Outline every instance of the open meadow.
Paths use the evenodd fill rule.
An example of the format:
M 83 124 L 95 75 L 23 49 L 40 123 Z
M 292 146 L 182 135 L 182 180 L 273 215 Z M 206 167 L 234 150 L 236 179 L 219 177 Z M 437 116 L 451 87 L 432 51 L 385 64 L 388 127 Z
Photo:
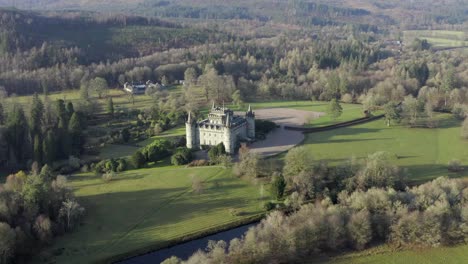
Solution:
M 353 157 L 360 159 L 378 151 L 386 151 L 398 156 L 397 165 L 408 170 L 410 182 L 414 184 L 424 182 L 440 176 L 448 175 L 452 177 L 459 177 L 468 176 L 468 170 L 457 173 L 449 173 L 447 169 L 448 162 L 453 159 L 458 159 L 464 166 L 468 165 L 468 141 L 463 141 L 460 137 L 460 121 L 455 120 L 450 114 L 439 114 L 439 127 L 431 129 L 427 128 L 409 128 L 402 126 L 395 126 L 387 127 L 383 119 L 359 125 L 322 132 L 307 134 L 306 139 L 303 144 L 308 147 L 313 154 L 315 160 L 327 161 L 331 164 L 339 164 Z
M 70 178 L 70 182 L 78 198 L 87 209 L 85 223 L 71 233 L 57 239 L 49 250 L 42 255 L 41 262 L 53 263 L 88 263 L 110 260 L 117 256 L 122 257 L 129 253 L 141 253 L 166 246 L 171 242 L 180 241 L 187 237 L 222 228 L 224 226 L 254 217 L 263 212 L 263 202 L 258 187 L 237 178 L 232 177 L 230 171 L 220 167 L 185 168 L 169 166 L 128 171 L 119 174 L 110 182 L 106 183 L 99 177 L 89 173 L 75 175 Z M 199 193 L 192 192 L 192 181 L 193 177 L 203 181 L 203 191 Z
M 422 39 L 426 39 L 433 47 L 438 48 L 455 48 L 468 47 L 468 34 L 462 31 L 438 30 L 408 30 L 403 32 L 403 37 L 406 42 L 410 43 L 416 38 Z
M 308 263 L 322 263 L 345 264 L 369 264 L 373 263 L 390 264 L 422 263 L 431 264 L 444 264 L 448 263 L 457 264 L 465 264 L 468 257 L 468 245 L 461 245 L 457 246 L 414 250 L 398 251 L 392 251 L 388 246 L 383 246 L 366 250 L 360 252 L 345 254 L 342 256 L 331 258 L 327 258 L 322 261 L 317 262 L 316 258 Z

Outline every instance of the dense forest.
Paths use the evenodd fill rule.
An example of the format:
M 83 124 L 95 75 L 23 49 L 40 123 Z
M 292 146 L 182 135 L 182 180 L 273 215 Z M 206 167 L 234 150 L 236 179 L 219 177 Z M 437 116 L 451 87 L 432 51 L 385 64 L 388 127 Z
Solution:
M 171 164 L 208 165 L 208 162 L 193 161 L 192 151 L 182 147 L 183 141 L 156 140 L 126 158 L 93 160 L 99 148 L 108 144 L 135 144 L 184 123 L 188 112 L 201 119 L 203 110 L 210 103 L 227 103 L 242 108 L 244 103 L 273 100 L 306 100 L 327 102 L 331 111 L 342 111 L 340 103 L 360 103 L 364 115 L 383 114 L 387 126 L 400 125 L 410 128 L 434 129 L 439 125 L 435 112 L 451 113 L 462 125 L 460 136 L 468 139 L 468 62 L 466 58 L 468 23 L 468 6 L 461 0 L 431 1 L 427 0 L 405 1 L 362 0 L 357 4 L 351 0 L 230 1 L 180 0 L 100 1 L 96 3 L 63 0 L 17 1 L 0 0 L 0 6 L 15 6 L 0 9 L 0 167 L 12 173 L 0 187 L 0 232 L 9 244 L 5 259 L 18 260 L 31 254 L 31 250 L 49 243 L 53 237 L 72 229 L 85 211 L 75 200 L 63 176 L 78 170 L 93 171 L 109 182 L 116 173 L 171 157 Z M 408 187 L 403 171 L 389 162 L 388 153 L 377 152 L 358 164 L 352 162 L 333 167 L 311 162 L 299 147 L 287 154 L 284 169 L 267 172 L 278 199 L 285 198 L 287 214 L 274 212 L 243 239 L 232 242 L 229 250 L 224 242 L 210 245 L 208 252 L 195 254 L 188 263 L 246 262 L 297 261 L 300 256 L 348 249 L 362 249 L 374 243 L 385 243 L 399 247 L 451 245 L 461 242 L 467 238 L 467 183 L 442 178 L 418 187 Z M 263 162 L 241 150 L 239 162 L 233 166 L 237 176 L 256 178 Z M 148 83 L 143 106 L 135 106 L 135 96 L 117 91 L 127 83 Z M 223 145 L 208 152 L 212 164 L 229 164 L 233 161 L 225 155 Z M 440 206 L 434 208 L 420 201 L 432 199 L 428 191 L 440 193 L 443 198 L 430 200 Z M 302 240 L 303 232 L 317 234 L 313 240 Z M 262 252 L 249 255 L 259 240 Z M 317 223 L 303 220 L 318 212 Z M 334 222 L 336 229 L 324 228 L 323 223 Z M 280 233 L 289 235 L 287 240 L 276 239 Z M 74 91 L 77 98 L 67 99 L 65 95 Z M 364 204 L 373 200 L 381 201 L 380 205 Z M 120 100 L 119 108 L 114 107 L 114 100 Z M 314 202 L 306 206 L 299 206 L 305 201 Z M 266 204 L 267 210 L 273 209 L 274 204 Z M 273 129 L 275 124 L 262 124 Z M 436 231 L 437 237 L 429 239 Z

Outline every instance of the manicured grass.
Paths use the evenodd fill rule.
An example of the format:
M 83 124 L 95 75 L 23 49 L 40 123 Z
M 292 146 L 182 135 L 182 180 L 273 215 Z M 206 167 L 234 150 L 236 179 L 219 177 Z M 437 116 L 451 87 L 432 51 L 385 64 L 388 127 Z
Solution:
M 353 156 L 357 158 L 365 158 L 369 154 L 379 151 L 387 151 L 398 156 L 397 164 L 408 171 L 410 182 L 417 183 L 425 181 L 441 176 L 448 175 L 452 177 L 461 177 L 468 176 L 468 170 L 458 173 L 448 173 L 447 164 L 451 159 L 459 159 L 464 166 L 468 165 L 468 142 L 460 139 L 460 121 L 454 120 L 449 114 L 439 114 L 440 121 L 439 128 L 432 129 L 424 128 L 409 128 L 401 126 L 387 127 L 383 119 L 359 125 L 323 132 L 308 134 L 303 144 L 309 148 L 316 160 L 323 160 L 333 164 L 344 162 Z
M 77 196 L 87 210 L 84 224 L 71 233 L 57 239 L 47 253 L 51 253 L 63 247 L 63 253 L 58 256 L 47 258 L 46 263 L 88 263 L 105 260 L 113 256 L 133 252 L 139 252 L 143 249 L 154 249 L 166 245 L 170 241 L 180 240 L 185 237 L 195 233 L 204 231 L 244 219 L 263 212 L 262 205 L 258 188 L 237 178 L 231 177 L 230 171 L 219 167 L 186 168 L 176 167 L 161 167 L 128 171 L 117 175 L 114 180 L 108 183 L 103 182 L 101 178 L 89 173 L 72 176 L 70 180 Z M 193 193 L 191 188 L 192 176 L 204 180 L 204 191 L 200 194 Z M 235 209 L 240 213 L 236 216 L 230 213 L 230 209 Z
M 425 39 L 436 48 L 447 48 L 468 47 L 468 35 L 461 31 L 436 30 L 409 30 L 403 32 L 404 38 L 408 45 L 416 38 Z
M 150 96 L 142 95 L 134 95 L 134 104 L 132 101 L 130 96 L 121 89 L 109 89 L 108 95 L 113 98 L 114 107 L 116 112 L 124 108 L 129 109 L 142 109 L 149 108 L 153 104 L 153 100 Z M 49 99 L 52 103 L 59 99 L 63 99 L 65 101 L 70 101 L 74 103 L 74 104 L 78 102 L 80 98 L 80 94 L 78 90 L 70 90 L 54 93 L 48 95 Z M 31 103 L 32 95 L 25 96 L 21 96 L 9 97 L 6 102 L 13 102 L 21 104 L 25 109 L 29 109 L 30 103 Z M 97 95 L 91 94 L 91 97 L 97 99 L 100 105 L 100 112 L 104 113 L 107 102 L 107 98 L 98 99 Z M 40 99 L 44 100 L 44 96 L 40 95 Z
M 166 138 L 168 139 L 174 137 L 181 136 L 185 135 L 185 126 L 181 126 L 162 132 L 160 135 L 152 137 L 134 144 L 109 144 L 101 148 L 99 157 L 102 159 L 118 158 L 130 156 L 134 154 L 137 150 L 150 144 L 156 139 L 162 138 Z
M 453 247 L 446 247 L 404 251 L 396 252 L 392 252 L 388 247 L 383 246 L 376 249 L 374 248 L 369 249 L 362 252 L 347 254 L 346 255 L 328 259 L 320 263 L 353 264 L 369 264 L 373 263 L 390 264 L 422 263 L 429 264 L 462 264 L 467 262 L 468 256 L 468 245 L 460 245 Z M 309 263 L 318 263 L 313 260 Z

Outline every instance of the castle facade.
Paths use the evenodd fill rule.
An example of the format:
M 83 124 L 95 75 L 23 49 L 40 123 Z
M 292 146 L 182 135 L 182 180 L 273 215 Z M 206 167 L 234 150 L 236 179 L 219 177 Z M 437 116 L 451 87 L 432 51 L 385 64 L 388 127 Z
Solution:
M 186 124 L 186 134 L 187 148 L 199 148 L 203 145 L 214 146 L 223 143 L 227 153 L 233 154 L 240 141 L 250 141 L 255 139 L 255 115 L 250 106 L 244 116 L 234 115 L 234 112 L 228 108 L 222 107 L 217 107 L 213 104 L 211 111 L 208 115 L 208 119 L 203 120 L 199 122 L 193 119 L 190 112 Z

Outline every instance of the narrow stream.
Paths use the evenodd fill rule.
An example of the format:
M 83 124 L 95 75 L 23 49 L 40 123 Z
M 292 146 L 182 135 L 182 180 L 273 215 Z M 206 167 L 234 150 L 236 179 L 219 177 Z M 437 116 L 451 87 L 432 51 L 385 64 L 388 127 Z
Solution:
M 168 248 L 152 252 L 139 256 L 127 259 L 117 263 L 122 264 L 148 264 L 159 263 L 172 256 L 175 256 L 183 260 L 187 259 L 194 253 L 200 249 L 204 250 L 207 245 L 209 240 L 213 240 L 217 241 L 222 240 L 228 242 L 233 239 L 242 237 L 247 230 L 253 226 L 257 223 L 253 223 L 235 228 L 212 235 L 202 238 L 190 241 Z

